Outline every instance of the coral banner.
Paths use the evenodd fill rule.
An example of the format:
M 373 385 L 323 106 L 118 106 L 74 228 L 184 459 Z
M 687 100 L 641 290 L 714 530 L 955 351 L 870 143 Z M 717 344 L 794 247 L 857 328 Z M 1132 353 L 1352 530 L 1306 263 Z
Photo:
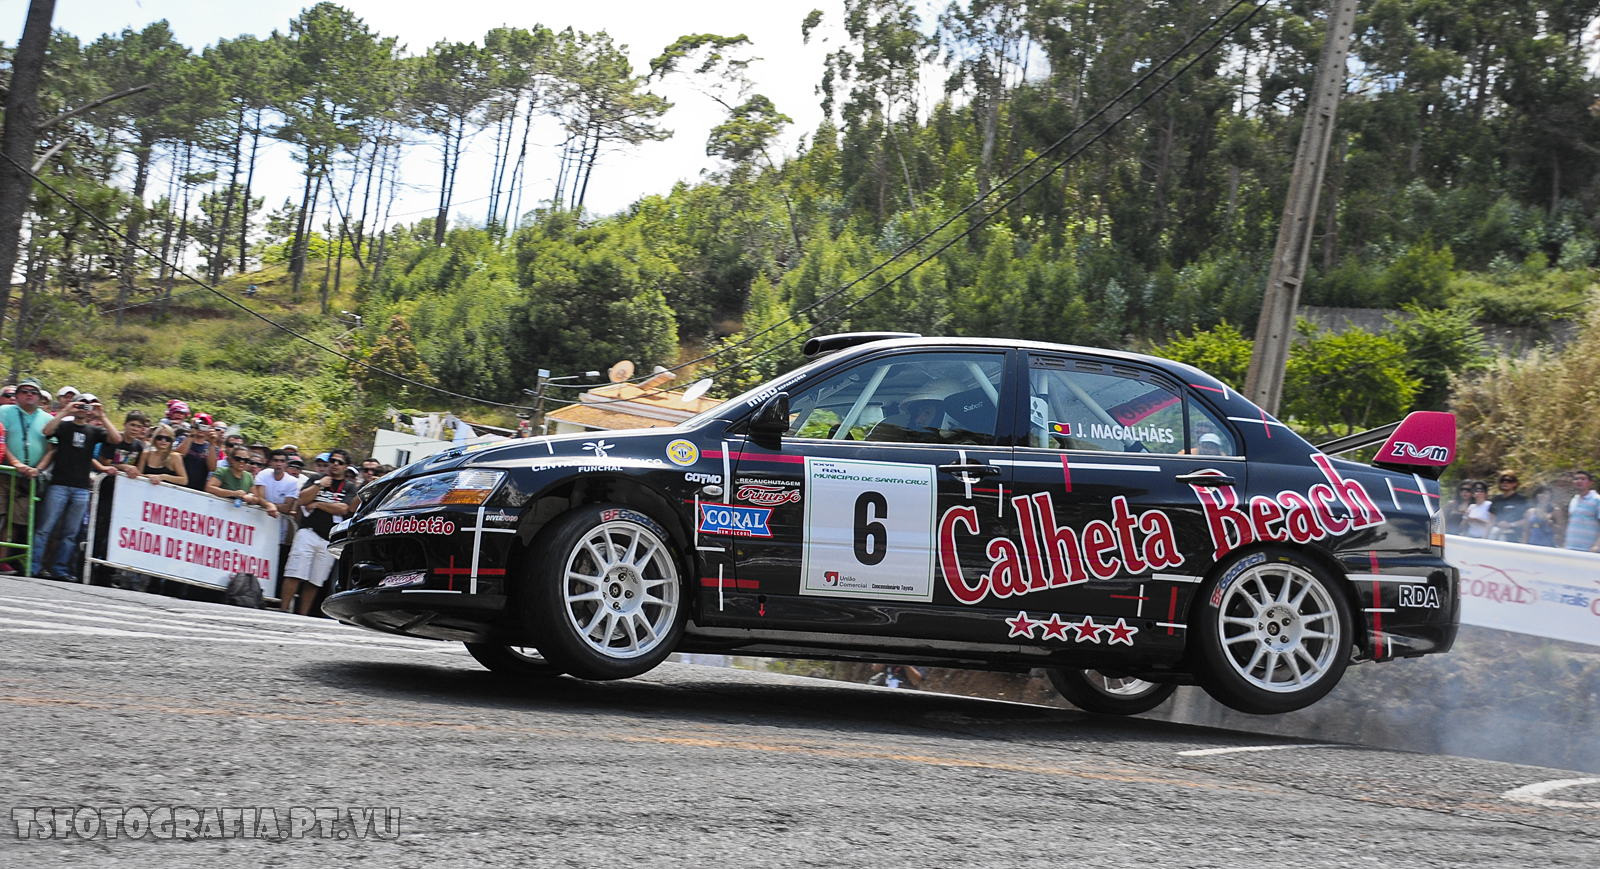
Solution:
M 1446 558 L 1461 570 L 1462 623 L 1566 641 L 1600 645 L 1600 554 L 1505 542 L 1450 536 L 1446 544 Z

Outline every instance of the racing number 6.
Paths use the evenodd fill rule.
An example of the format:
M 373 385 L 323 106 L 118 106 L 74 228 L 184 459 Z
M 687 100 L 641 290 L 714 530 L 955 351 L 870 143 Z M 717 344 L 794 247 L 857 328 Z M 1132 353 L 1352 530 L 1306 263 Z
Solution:
M 876 565 L 884 560 L 887 550 L 887 529 L 881 521 L 871 521 L 874 517 L 879 520 L 887 518 L 887 500 L 883 494 L 869 491 L 861 494 L 856 500 L 854 515 L 854 554 L 859 563 L 866 565 Z

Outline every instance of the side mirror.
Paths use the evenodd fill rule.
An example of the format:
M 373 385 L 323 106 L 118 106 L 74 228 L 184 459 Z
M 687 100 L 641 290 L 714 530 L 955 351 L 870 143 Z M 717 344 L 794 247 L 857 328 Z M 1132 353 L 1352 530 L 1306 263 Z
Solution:
M 789 411 L 789 395 L 785 392 L 779 392 L 764 403 L 750 423 L 751 434 L 781 436 L 787 432 L 790 424 Z

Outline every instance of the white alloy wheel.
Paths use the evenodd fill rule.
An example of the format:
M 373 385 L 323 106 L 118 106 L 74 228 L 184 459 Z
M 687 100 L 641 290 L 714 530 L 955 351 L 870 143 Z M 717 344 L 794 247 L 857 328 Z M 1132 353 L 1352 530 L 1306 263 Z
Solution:
M 1217 630 L 1224 656 L 1236 675 L 1256 688 L 1273 693 L 1297 692 L 1316 684 L 1342 663 L 1339 652 L 1345 647 L 1341 621 L 1330 590 L 1319 577 L 1292 563 L 1268 561 L 1248 568 L 1224 589 L 1220 606 L 1216 608 Z
M 562 585 L 565 617 L 575 633 L 591 650 L 608 659 L 627 660 L 650 654 L 665 641 L 676 621 L 680 604 L 678 570 L 667 544 L 653 530 L 626 518 L 600 523 L 581 536 L 566 557 Z
M 1127 675 L 1109 674 L 1100 670 L 1086 669 L 1052 668 L 1045 670 L 1052 684 L 1062 696 L 1079 709 L 1096 714 L 1121 715 L 1132 715 L 1150 711 L 1165 702 L 1176 691 L 1176 685 L 1152 682 Z
M 1096 688 L 1107 695 L 1115 697 L 1139 697 L 1159 688 L 1159 684 L 1132 677 L 1111 676 L 1096 670 L 1085 670 L 1084 673 L 1087 680 Z

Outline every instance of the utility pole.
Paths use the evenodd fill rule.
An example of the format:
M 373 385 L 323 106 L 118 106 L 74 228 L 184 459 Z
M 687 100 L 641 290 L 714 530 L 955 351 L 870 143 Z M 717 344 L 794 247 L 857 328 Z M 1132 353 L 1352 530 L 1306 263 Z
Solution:
M 1313 89 L 1309 95 L 1308 106 L 1258 324 L 1245 389 L 1246 396 L 1268 412 L 1278 413 L 1289 347 L 1295 334 L 1296 312 L 1306 269 L 1329 147 L 1335 127 L 1337 107 L 1346 81 L 1346 62 L 1357 4 L 1356 0 L 1331 0 L 1327 33 Z
M 543 430 L 545 426 L 543 406 L 551 376 L 550 371 L 546 369 L 539 369 L 537 373 L 537 381 L 533 424 L 538 426 Z

